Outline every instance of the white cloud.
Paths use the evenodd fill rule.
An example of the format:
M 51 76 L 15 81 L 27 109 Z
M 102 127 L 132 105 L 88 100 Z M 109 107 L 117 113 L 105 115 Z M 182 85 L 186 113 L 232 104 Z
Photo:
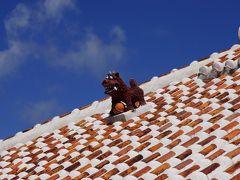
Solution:
M 23 49 L 24 45 L 16 42 L 12 42 L 10 47 L 6 50 L 2 51 L 0 51 L 0 77 L 4 76 L 18 68 L 20 64 L 22 64 L 24 60 L 24 57 L 26 57 L 26 54 Z
M 31 5 L 27 5 L 20 3 L 16 7 L 5 21 L 5 26 L 7 37 L 8 48 L 6 50 L 0 51 L 0 78 L 5 75 L 14 71 L 23 63 L 31 59 L 45 60 L 46 63 L 55 67 L 69 69 L 72 71 L 79 72 L 83 70 L 91 71 L 96 74 L 117 63 L 125 56 L 126 52 L 124 45 L 126 38 L 123 30 L 118 26 L 114 26 L 109 33 L 109 38 L 102 38 L 89 28 L 76 26 L 76 22 L 71 22 L 65 14 L 69 10 L 73 12 L 77 11 L 75 0 L 43 0 Z M 74 27 L 76 29 L 71 29 L 70 27 Z M 76 32 L 73 36 L 72 32 Z M 65 46 L 63 49 L 63 43 Z
M 25 104 L 20 114 L 22 120 L 23 119 L 24 121 L 33 122 L 38 122 L 46 120 L 50 118 L 55 114 L 58 114 L 62 109 L 59 104 L 56 101 L 52 100 L 48 100 L 44 101 L 41 101 L 32 103 L 28 103 L 26 106 Z
M 21 4 L 18 4 L 15 9 L 9 17 L 5 22 L 5 26 L 8 37 L 9 38 L 17 38 L 15 37 L 19 35 L 18 34 L 17 30 L 21 30 L 23 28 L 27 27 L 29 24 L 30 17 L 30 13 L 28 9 L 25 5 Z
M 94 33 L 91 31 L 87 31 L 83 40 L 79 41 L 76 47 L 77 48 L 61 54 L 59 55 L 63 58 L 59 58 L 59 65 L 66 67 L 73 70 L 78 70 L 81 68 L 87 68 L 91 70 L 95 73 L 97 74 L 102 71 L 106 68 L 106 66 L 113 64 L 120 61 L 123 57 L 125 54 L 126 50 L 122 43 L 125 39 L 125 37 L 124 33 L 120 27 L 117 26 L 116 25 L 110 33 L 112 37 L 110 41 L 111 42 L 106 43 L 102 40 Z
M 62 14 L 66 8 L 72 8 L 70 9 L 74 8 L 74 1 L 72 0 L 45 0 L 44 4 L 44 8 L 45 12 L 46 13 L 48 17 L 53 17 L 58 19 L 63 16 L 62 15 Z

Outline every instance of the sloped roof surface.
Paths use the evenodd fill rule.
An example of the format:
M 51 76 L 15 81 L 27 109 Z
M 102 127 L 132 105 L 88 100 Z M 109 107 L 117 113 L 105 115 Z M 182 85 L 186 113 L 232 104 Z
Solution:
M 175 179 L 229 179 L 236 180 L 240 178 L 240 69 L 231 75 L 226 75 L 204 82 L 197 78 L 196 69 L 189 76 L 181 77 L 181 81 L 171 82 L 162 87 L 158 84 L 164 76 L 153 78 L 151 82 L 152 88 L 144 87 L 147 93 L 145 97 L 146 101 L 153 103 L 153 108 L 138 116 L 133 117 L 125 122 L 116 122 L 112 125 L 107 125 L 104 120 L 110 108 L 109 104 L 98 113 L 82 116 L 65 116 L 63 127 L 57 126 L 53 128 L 51 122 L 45 124 L 52 127 L 36 138 L 23 136 L 28 132 L 18 134 L 11 139 L 0 142 L 0 179 L 75 179 L 89 178 L 94 179 Z M 213 54 L 210 58 L 203 60 L 203 64 L 211 65 L 213 60 L 223 62 L 229 59 L 236 61 L 240 58 L 240 46 L 234 46 L 233 48 L 219 54 Z M 40 127 L 36 127 L 32 130 L 37 137 L 37 132 L 45 131 Z M 57 117 L 52 121 L 60 121 L 61 117 Z M 80 113 L 82 110 L 76 110 L 71 113 Z

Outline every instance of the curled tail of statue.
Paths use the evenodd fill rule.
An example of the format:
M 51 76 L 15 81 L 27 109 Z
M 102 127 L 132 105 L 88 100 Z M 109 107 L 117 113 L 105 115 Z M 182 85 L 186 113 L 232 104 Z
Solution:
M 130 79 L 129 83 L 131 88 L 138 87 L 138 86 L 135 80 L 134 79 Z

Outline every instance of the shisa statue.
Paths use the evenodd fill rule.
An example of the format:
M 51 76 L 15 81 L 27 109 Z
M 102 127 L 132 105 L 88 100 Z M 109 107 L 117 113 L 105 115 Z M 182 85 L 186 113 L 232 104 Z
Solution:
M 110 116 L 112 116 L 137 108 L 142 105 L 146 104 L 145 100 L 144 99 L 144 93 L 142 89 L 137 85 L 136 81 L 132 79 L 129 81 L 130 87 L 127 86 L 124 82 L 120 76 L 118 72 L 110 72 L 107 76 L 105 80 L 103 80 L 102 84 L 105 89 L 105 94 L 111 96 L 112 100 L 112 107 L 110 112 Z

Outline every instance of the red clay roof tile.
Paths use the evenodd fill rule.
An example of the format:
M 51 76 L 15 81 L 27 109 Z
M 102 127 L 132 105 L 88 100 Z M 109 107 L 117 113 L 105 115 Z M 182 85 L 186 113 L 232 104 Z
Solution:
M 159 179 L 166 179 L 170 177 L 179 177 L 188 178 L 195 173 L 201 173 L 210 178 L 212 173 L 217 172 L 226 173 L 234 180 L 239 179 L 240 136 L 240 97 L 240 73 L 238 69 L 233 75 L 222 75 L 218 78 L 203 81 L 197 78 L 197 72 L 193 73 L 179 82 L 167 84 L 159 88 L 159 84 L 164 83 L 161 79 L 169 75 L 158 77 L 154 85 L 158 88 L 145 94 L 146 102 L 155 104 L 153 108 L 137 116 L 128 119 L 124 122 L 117 122 L 108 126 L 103 119 L 108 115 L 102 112 L 79 118 L 74 123 L 70 123 L 25 142 L 13 145 L 0 152 L 0 180 L 8 176 L 12 179 L 27 178 L 27 179 L 45 177 L 50 180 L 57 179 L 77 179 L 88 178 L 93 179 L 97 178 L 108 179 L 112 177 L 135 177 L 141 179 L 148 177 Z M 231 55 L 236 62 L 240 56 L 240 48 L 233 49 L 220 53 L 218 58 L 223 64 Z M 74 111 L 78 113 L 92 107 L 92 104 Z M 210 58 L 199 63 L 213 65 Z M 72 113 L 66 113 L 59 118 L 71 117 Z M 52 122 L 48 120 L 45 125 Z M 23 134 L 30 132 L 26 130 Z

